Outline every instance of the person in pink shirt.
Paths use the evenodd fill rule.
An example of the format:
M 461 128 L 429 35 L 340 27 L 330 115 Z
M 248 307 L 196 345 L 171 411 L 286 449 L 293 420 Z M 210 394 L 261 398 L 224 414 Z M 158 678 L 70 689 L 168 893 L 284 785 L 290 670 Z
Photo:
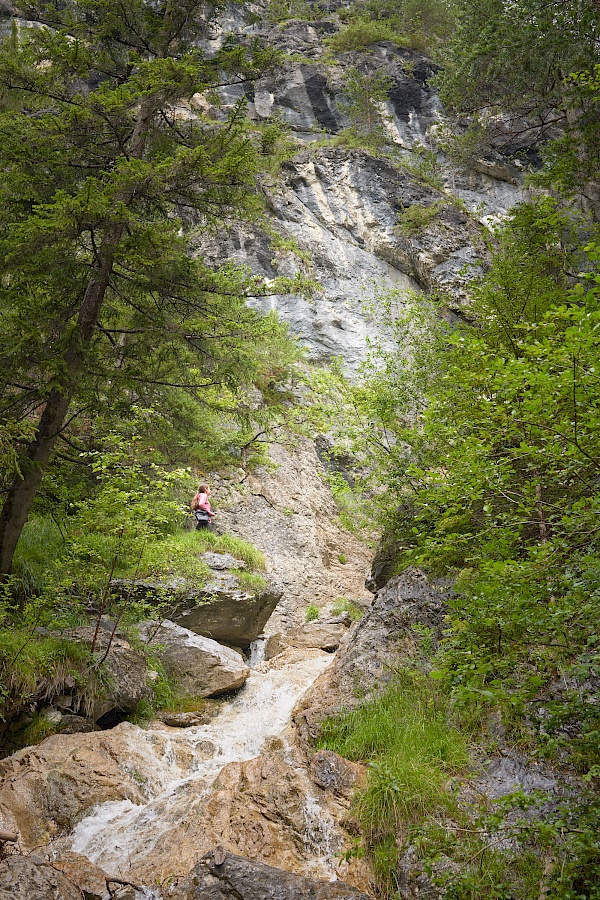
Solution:
M 206 483 L 201 483 L 196 494 L 192 500 L 191 507 L 197 522 L 196 530 L 203 528 L 208 528 L 211 523 L 215 513 L 212 512 L 209 498 L 211 493 L 210 488 Z

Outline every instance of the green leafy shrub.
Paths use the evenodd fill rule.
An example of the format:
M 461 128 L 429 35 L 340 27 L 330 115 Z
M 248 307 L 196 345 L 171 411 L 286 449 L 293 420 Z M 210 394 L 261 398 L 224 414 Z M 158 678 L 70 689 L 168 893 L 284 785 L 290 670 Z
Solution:
M 400 46 L 411 46 L 411 41 L 407 36 L 397 33 L 391 25 L 384 21 L 372 21 L 359 19 L 344 27 L 325 42 L 329 49 L 336 53 L 363 50 L 367 48 L 372 44 L 381 41 L 391 41 Z
M 427 206 L 418 204 L 414 204 L 402 211 L 399 215 L 397 228 L 398 232 L 408 236 L 416 236 L 425 230 L 436 218 L 445 205 L 443 201 L 439 201 Z
M 267 11 L 267 20 L 274 23 L 278 23 L 294 19 L 300 19 L 310 21 L 315 18 L 316 11 L 310 3 L 305 0 L 269 0 Z
M 306 609 L 305 614 L 305 620 L 307 623 L 318 619 L 320 615 L 320 611 L 319 607 L 314 604 L 310 604 Z

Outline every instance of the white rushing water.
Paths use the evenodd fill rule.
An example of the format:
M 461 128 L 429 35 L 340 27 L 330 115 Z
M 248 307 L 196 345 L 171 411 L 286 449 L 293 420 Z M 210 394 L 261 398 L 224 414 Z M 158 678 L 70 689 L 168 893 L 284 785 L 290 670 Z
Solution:
M 144 730 L 130 724 L 127 741 L 136 754 L 135 774 L 148 794 L 148 802 L 140 804 L 125 800 L 104 803 L 98 806 L 76 826 L 71 836 L 71 849 L 86 856 L 106 870 L 122 873 L 150 854 L 172 822 L 174 813 L 189 796 L 209 795 L 214 780 L 223 767 L 229 763 L 249 760 L 259 755 L 266 740 L 280 735 L 289 723 L 292 710 L 303 694 L 332 660 L 331 654 L 314 654 L 291 661 L 272 669 L 263 663 L 251 673 L 244 687 L 234 699 L 224 704 L 218 715 L 209 724 L 185 729 L 179 732 Z M 318 812 L 310 802 L 307 809 L 308 841 L 316 840 Z M 141 758 L 144 771 L 139 772 Z

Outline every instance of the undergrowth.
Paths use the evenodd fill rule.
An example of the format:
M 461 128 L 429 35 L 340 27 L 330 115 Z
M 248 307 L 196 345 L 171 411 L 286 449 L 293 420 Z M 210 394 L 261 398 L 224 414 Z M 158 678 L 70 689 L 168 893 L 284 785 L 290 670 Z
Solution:
M 343 27 L 339 32 L 324 41 L 325 46 L 334 53 L 364 50 L 374 43 L 382 41 L 392 42 L 400 47 L 406 47 L 414 49 L 423 49 L 423 44 L 418 35 L 409 35 L 398 32 L 390 23 L 383 21 L 373 21 L 366 19 L 358 19 Z
M 3 744 L 10 723 L 23 713 L 67 690 L 72 693 L 76 687 L 75 696 L 84 712 L 88 712 L 93 696 L 101 693 L 102 687 L 99 677 L 90 666 L 91 660 L 89 648 L 78 642 L 56 636 L 37 633 L 32 626 L 26 627 L 10 626 L 5 622 L 0 630 L 0 744 Z M 23 731 L 13 736 L 12 749 L 41 740 L 55 729 L 42 717 L 34 715 L 32 720 Z
M 455 798 L 449 786 L 450 777 L 465 771 L 469 764 L 468 740 L 449 720 L 451 711 L 448 698 L 428 676 L 409 669 L 397 671 L 392 682 L 382 694 L 366 699 L 357 709 L 326 720 L 321 727 L 319 746 L 336 752 L 348 759 L 368 763 L 367 786 L 355 795 L 353 809 L 360 826 L 364 846 L 384 895 L 389 896 L 395 887 L 398 851 L 411 826 L 432 815 L 443 816 L 456 810 Z

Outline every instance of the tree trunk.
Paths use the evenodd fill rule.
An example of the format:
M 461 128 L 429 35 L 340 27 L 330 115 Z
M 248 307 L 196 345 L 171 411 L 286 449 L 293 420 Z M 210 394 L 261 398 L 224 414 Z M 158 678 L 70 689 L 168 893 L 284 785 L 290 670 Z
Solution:
M 87 286 L 78 316 L 78 326 L 64 355 L 65 371 L 63 386 L 52 390 L 49 395 L 37 427 L 35 436 L 19 460 L 20 474 L 16 475 L 6 495 L 0 518 L 0 577 L 11 573 L 15 550 L 43 477 L 57 438 L 64 425 L 68 410 L 98 319 L 112 270 L 115 248 L 122 236 L 124 225 L 117 225 L 108 233 L 99 251 L 94 272 Z

